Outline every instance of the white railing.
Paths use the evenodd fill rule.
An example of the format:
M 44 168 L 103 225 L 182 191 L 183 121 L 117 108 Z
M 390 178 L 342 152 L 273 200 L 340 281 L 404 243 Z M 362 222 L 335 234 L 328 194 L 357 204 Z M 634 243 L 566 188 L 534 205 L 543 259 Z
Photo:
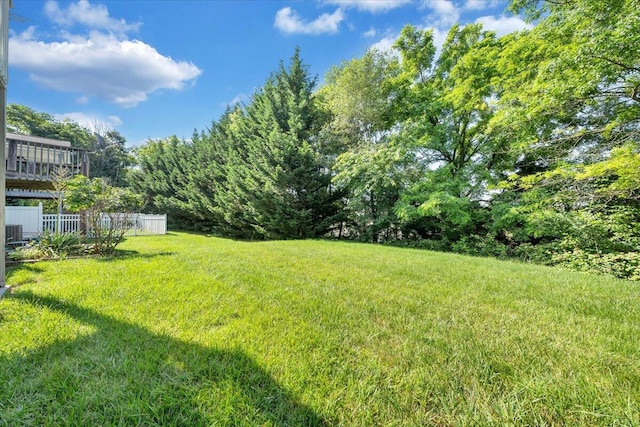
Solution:
M 42 214 L 43 224 L 43 231 L 46 232 L 74 233 L 78 233 L 80 230 L 80 216 L 76 214 L 63 214 L 59 215 L 55 214 Z
M 167 220 L 167 215 L 153 215 L 137 213 L 129 214 L 102 214 L 102 227 L 108 228 L 112 219 L 116 221 L 131 221 L 131 227 L 127 235 L 133 235 L 156 234 L 166 234 L 167 230 L 166 224 Z M 61 215 L 51 214 L 46 214 L 42 216 L 43 218 L 43 231 L 47 231 L 54 232 L 58 230 L 62 233 L 79 233 L 81 229 L 80 226 L 80 215 L 73 215 L 65 214 Z M 56 226 L 59 220 L 59 227 Z

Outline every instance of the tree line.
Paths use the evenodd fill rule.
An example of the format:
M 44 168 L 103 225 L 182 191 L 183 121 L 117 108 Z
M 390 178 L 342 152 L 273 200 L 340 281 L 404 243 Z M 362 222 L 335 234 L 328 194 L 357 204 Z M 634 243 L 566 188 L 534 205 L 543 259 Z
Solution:
M 390 52 L 372 51 L 330 69 L 320 88 L 297 50 L 289 62 L 280 65 L 246 103 L 231 107 L 205 130 L 195 131 L 190 141 L 172 137 L 148 142 L 136 151 L 136 168 L 129 171 L 129 185 L 145 198 L 146 210 L 167 213 L 174 226 L 245 239 L 289 239 L 331 237 L 491 256 L 510 257 L 640 279 L 640 13 L 633 0 L 569 0 L 557 1 L 513 0 L 509 8 L 522 13 L 536 25 L 531 29 L 499 37 L 479 24 L 453 25 L 442 47 L 435 44 L 433 31 L 405 26 Z

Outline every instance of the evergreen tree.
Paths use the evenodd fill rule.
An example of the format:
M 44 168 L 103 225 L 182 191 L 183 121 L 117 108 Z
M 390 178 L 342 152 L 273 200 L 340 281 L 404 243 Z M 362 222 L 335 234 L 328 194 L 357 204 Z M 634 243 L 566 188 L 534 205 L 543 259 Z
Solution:
M 335 223 L 339 208 L 338 203 L 342 195 L 331 187 L 331 172 L 328 156 L 323 151 L 318 136 L 321 126 L 321 114 L 312 95 L 316 80 L 310 77 L 297 49 L 287 70 L 282 63 L 278 72 L 270 77 L 263 88 L 255 93 L 242 115 L 238 112 L 238 126 L 232 130 L 231 147 L 226 168 L 226 191 L 219 194 L 218 202 L 224 211 L 227 224 L 240 236 L 255 238 L 304 238 L 320 236 L 328 232 Z
M 138 169 L 131 173 L 131 185 L 134 190 L 143 197 L 143 210 L 147 212 L 167 213 L 171 226 L 180 229 L 191 229 L 198 220 L 189 205 L 188 192 L 189 173 L 193 170 L 193 151 L 187 143 L 174 136 L 161 140 L 151 140 L 138 150 Z
M 198 228 L 204 231 L 214 231 L 224 235 L 230 234 L 225 226 L 224 213 L 217 202 L 218 194 L 226 191 L 226 172 L 229 155 L 229 146 L 231 139 L 231 125 L 234 119 L 234 109 L 228 109 L 218 121 L 212 123 L 208 132 L 194 133 L 190 147 L 192 151 L 191 164 L 189 168 L 185 194 L 190 211 L 198 220 L 199 224 Z

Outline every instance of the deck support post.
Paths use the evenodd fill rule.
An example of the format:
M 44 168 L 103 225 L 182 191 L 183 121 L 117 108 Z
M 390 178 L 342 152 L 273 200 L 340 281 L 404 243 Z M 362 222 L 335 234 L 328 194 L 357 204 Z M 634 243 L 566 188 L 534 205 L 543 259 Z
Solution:
M 6 141 L 6 90 L 8 79 L 8 36 L 9 10 L 12 6 L 12 0 L 0 0 L 0 297 L 6 291 L 5 280 L 5 243 L 6 233 L 5 229 L 6 215 L 5 209 L 6 171 L 5 151 Z
M 6 289 L 5 284 L 5 262 L 6 264 L 5 241 L 6 236 L 5 227 L 6 217 L 5 206 L 6 198 L 5 194 L 6 190 L 6 166 L 5 162 L 6 140 L 6 88 L 3 83 L 0 83 L 0 160 L 0 185 L 0 255 L 0 297 Z

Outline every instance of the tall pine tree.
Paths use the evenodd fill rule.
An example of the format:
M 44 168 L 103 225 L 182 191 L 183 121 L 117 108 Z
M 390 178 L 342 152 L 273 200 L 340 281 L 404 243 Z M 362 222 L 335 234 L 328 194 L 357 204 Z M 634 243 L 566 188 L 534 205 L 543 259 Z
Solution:
M 142 196 L 144 202 L 143 211 L 163 213 L 168 215 L 170 226 L 180 229 L 200 228 L 197 223 L 201 218 L 194 214 L 189 202 L 188 184 L 189 180 L 189 172 L 194 169 L 193 150 L 186 142 L 174 136 L 161 140 L 150 140 L 137 150 L 139 167 L 131 173 L 131 188 Z
M 237 126 L 230 126 L 232 143 L 226 167 L 226 191 L 218 192 L 218 204 L 225 213 L 225 219 L 230 229 L 242 237 L 276 239 L 305 238 L 320 236 L 328 232 L 336 224 L 342 195 L 332 187 L 329 157 L 323 151 L 318 135 L 322 126 L 323 117 L 314 100 L 313 92 L 316 82 L 315 78 L 310 77 L 297 49 L 288 68 L 281 64 L 279 71 L 270 77 L 262 89 L 256 92 L 248 106 L 235 117 Z

